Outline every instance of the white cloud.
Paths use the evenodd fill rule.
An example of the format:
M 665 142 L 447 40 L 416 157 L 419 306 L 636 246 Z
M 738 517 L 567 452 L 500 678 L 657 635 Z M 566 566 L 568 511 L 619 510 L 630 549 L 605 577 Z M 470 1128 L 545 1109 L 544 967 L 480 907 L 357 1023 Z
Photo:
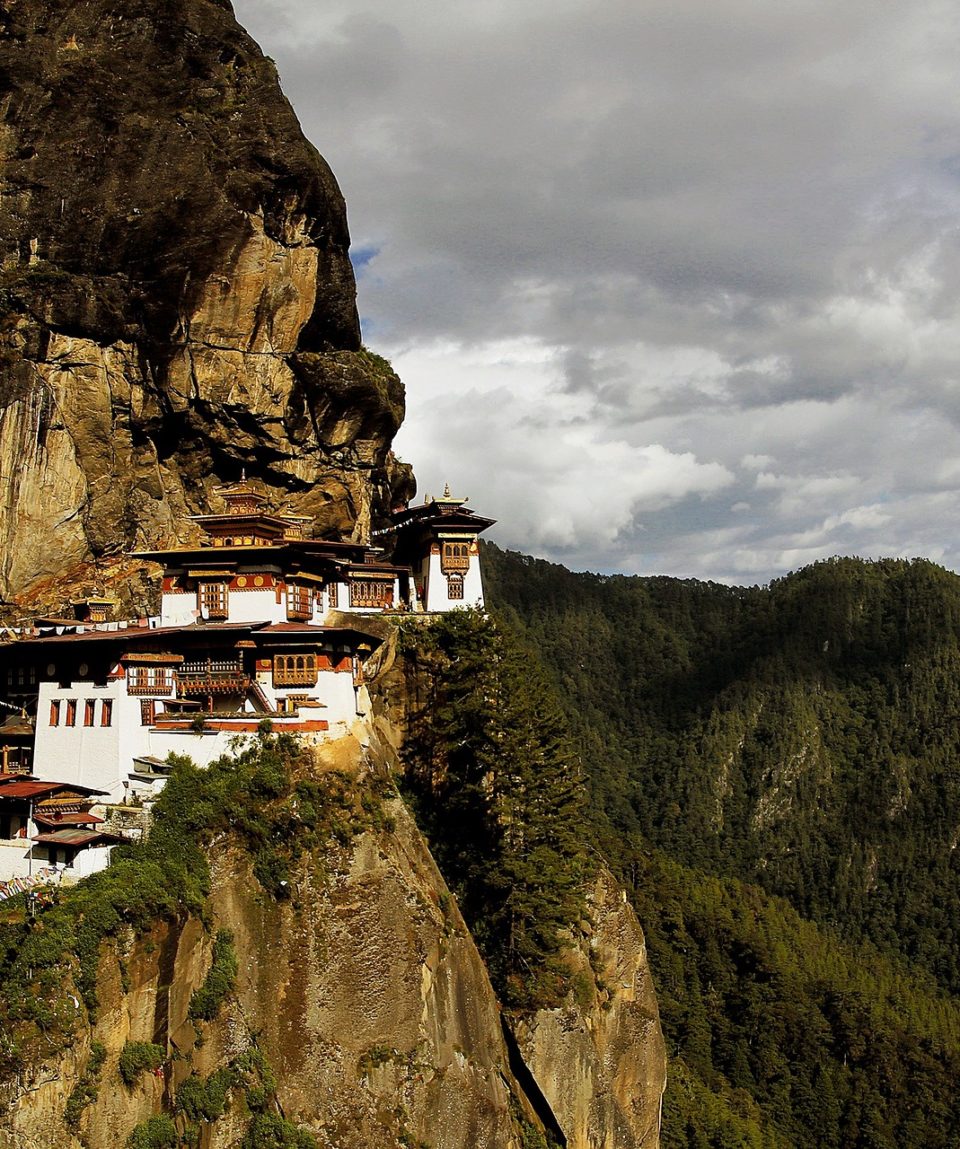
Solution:
M 465 6 L 408 0 L 236 0 L 237 13 L 273 57 L 307 131 L 345 188 L 355 245 L 375 253 L 359 272 L 360 304 L 368 343 L 394 359 L 409 389 L 409 417 L 397 444 L 428 488 L 448 479 L 501 519 L 497 538 L 577 565 L 757 581 L 832 552 L 921 554 L 959 565 L 960 491 L 960 116 L 960 11 L 938 0 L 904 6 L 806 0 L 782 6 L 753 0 L 616 0 L 598 7 L 583 0 L 484 0 Z

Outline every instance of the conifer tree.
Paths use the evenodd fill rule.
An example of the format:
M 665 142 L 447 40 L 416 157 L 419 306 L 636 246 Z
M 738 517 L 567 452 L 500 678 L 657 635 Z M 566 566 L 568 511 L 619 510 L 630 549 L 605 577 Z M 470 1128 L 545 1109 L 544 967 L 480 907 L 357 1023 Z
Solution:
M 549 684 L 527 652 L 518 647 L 481 611 L 453 611 L 417 634 L 412 654 L 430 680 L 416 735 L 409 740 L 409 777 L 436 856 L 483 950 L 497 986 L 511 1004 L 554 1004 L 566 988 L 562 952 L 583 907 L 584 851 L 578 823 L 584 801 L 580 765 L 567 738 L 564 717 Z

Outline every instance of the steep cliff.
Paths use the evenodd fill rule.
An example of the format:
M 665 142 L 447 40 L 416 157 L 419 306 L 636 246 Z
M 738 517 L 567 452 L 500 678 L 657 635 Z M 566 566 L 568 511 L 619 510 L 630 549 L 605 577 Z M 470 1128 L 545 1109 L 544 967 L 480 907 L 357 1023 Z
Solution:
M 664 1088 L 665 1055 L 657 1005 L 642 930 L 621 889 L 605 868 L 592 881 L 587 902 L 591 922 L 589 939 L 575 957 L 578 968 L 574 991 L 560 1008 L 519 1016 L 514 1023 L 514 1033 L 524 1061 L 548 1101 L 570 1149 L 656 1149 L 659 1143 L 661 1100 Z
M 404 413 L 403 387 L 387 364 L 361 349 L 344 203 L 332 173 L 302 133 L 280 89 L 274 66 L 236 23 L 226 0 L 23 1 L 0 8 L 0 153 L 3 161 L 0 214 L 0 598 L 12 598 L 130 545 L 150 545 L 189 534 L 191 512 L 217 506 L 211 489 L 248 467 L 288 509 L 314 517 L 317 534 L 362 535 L 412 476 L 390 456 L 390 443 Z
M 389 778 L 404 770 L 411 684 L 391 661 L 394 637 L 383 623 L 379 715 L 315 756 L 293 755 L 291 777 L 280 777 L 273 750 L 171 783 L 150 841 L 116 851 L 113 865 L 28 921 L 8 906 L 0 915 L 0 1146 L 150 1145 L 380 1147 L 542 1149 L 547 1134 L 575 1149 L 655 1149 L 664 1055 L 639 929 L 604 873 L 587 896 L 590 920 L 570 938 L 558 984 L 578 984 L 550 1008 L 504 1013 L 456 901 Z M 69 592 L 110 588 L 126 611 L 149 606 L 151 576 L 121 552 L 192 538 L 191 513 L 219 509 L 216 487 L 247 469 L 277 507 L 310 517 L 317 535 L 365 537 L 414 480 L 389 449 L 403 415 L 403 386 L 384 361 L 360 347 L 344 204 L 330 170 L 302 136 L 269 62 L 235 23 L 227 0 L 20 0 L 0 7 L 0 261 L 0 611 L 13 618 L 36 606 L 61 607 Z
M 562 717 L 549 706 L 550 692 L 526 657 L 519 674 L 512 671 L 518 653 L 487 617 L 462 613 L 427 624 L 411 620 L 398 634 L 374 622 L 383 644 L 368 667 L 376 717 L 371 724 L 381 745 L 398 747 L 400 763 L 446 880 L 461 895 L 465 916 L 476 933 L 504 1005 L 504 1023 L 518 1079 L 541 1105 L 540 1116 L 568 1149 L 655 1149 L 659 1145 L 661 1101 L 665 1085 L 666 1055 L 644 935 L 625 894 L 604 864 L 578 854 L 565 860 L 577 875 L 583 900 L 568 900 L 578 913 L 557 910 L 564 888 L 555 871 L 566 864 L 554 849 L 574 822 L 582 838 L 582 811 L 559 809 L 579 762 L 564 763 Z M 494 819 L 479 834 L 466 790 L 480 789 L 483 814 Z M 522 945 L 524 906 L 533 906 L 533 945 Z M 534 775 L 519 785 L 528 753 L 535 762 Z M 514 843 L 524 859 L 535 859 L 531 868 L 518 863 Z M 475 856 L 476 844 L 488 857 Z M 425 765 L 431 780 L 423 786 Z
M 0 926 L 5 953 L 0 1001 L 0 1148 L 34 1144 L 57 1149 L 125 1143 L 150 1121 L 205 1149 L 276 1143 L 251 1138 L 256 1121 L 279 1122 L 323 1149 L 417 1146 L 445 1149 L 536 1149 L 550 1132 L 573 1149 L 655 1149 L 664 1053 L 639 930 L 608 876 L 599 878 L 590 903 L 603 990 L 526 1018 L 514 1013 L 505 1027 L 484 964 L 429 850 L 385 772 L 394 759 L 383 722 L 310 753 L 266 737 L 234 761 L 204 772 L 181 766 L 161 804 L 151 848 L 128 851 L 120 871 L 101 874 L 96 896 L 44 911 L 33 923 Z M 163 873 L 154 885 L 150 870 L 159 861 Z M 191 844 L 207 844 L 206 860 Z
M 211 965 L 212 935 L 196 920 L 158 926 L 129 946 L 111 945 L 101 961 L 98 1020 L 79 1029 L 73 1047 L 33 1066 L 31 1076 L 6 1094 L 12 1108 L 0 1121 L 0 1147 L 37 1143 L 55 1149 L 123 1144 L 137 1125 L 162 1112 L 179 1113 L 182 1130 L 192 1109 L 181 1086 L 195 1074 L 205 1082 L 255 1049 L 276 1077 L 276 1110 L 294 1125 L 311 1132 L 323 1149 L 392 1149 L 399 1144 L 435 1146 L 439 1149 L 520 1149 L 520 1130 L 511 1105 L 511 1078 L 496 1003 L 477 952 L 415 827 L 398 801 L 387 801 L 392 832 L 364 831 L 348 847 L 329 847 L 324 858 L 308 858 L 296 872 L 294 898 L 279 902 L 266 895 L 252 873 L 250 856 L 226 844 L 212 856 L 213 891 L 207 911 L 218 927 L 232 929 L 240 967 L 234 992 L 212 1021 L 194 1024 L 188 1015 L 191 1000 Z M 233 1087 L 221 1116 L 199 1121 L 204 1149 L 223 1149 L 240 1144 L 253 1112 L 240 1089 Z M 159 1043 L 164 1052 L 162 1073 L 142 1072 L 129 1087 L 120 1080 L 119 1063 L 127 1042 Z M 68 1101 L 89 1062 L 92 1043 L 101 1043 L 106 1054 L 96 1076 L 97 1097 L 70 1127 Z

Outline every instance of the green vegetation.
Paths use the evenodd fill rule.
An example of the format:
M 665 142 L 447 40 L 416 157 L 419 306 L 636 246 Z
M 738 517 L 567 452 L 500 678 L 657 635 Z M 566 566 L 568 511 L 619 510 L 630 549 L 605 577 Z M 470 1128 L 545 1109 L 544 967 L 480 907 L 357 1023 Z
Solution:
M 672 1064 L 665 1109 L 666 1147 L 896 1149 L 955 1145 L 960 1132 L 954 1085 L 960 1066 L 960 860 L 955 849 L 960 821 L 960 579 L 928 562 L 834 560 L 797 572 L 764 588 L 736 588 L 670 579 L 570 574 L 561 567 L 486 547 L 484 553 L 488 598 L 537 653 L 563 699 L 584 766 L 589 798 L 584 829 L 631 889 L 647 934 Z
M 100 1042 L 91 1043 L 90 1055 L 87 1065 L 70 1094 L 67 1100 L 64 1112 L 64 1122 L 71 1131 L 77 1130 L 83 1110 L 98 1097 L 99 1079 L 106 1056 L 106 1050 Z
M 567 740 L 563 717 L 552 691 L 528 653 L 510 640 L 480 612 L 464 609 L 427 623 L 410 623 L 402 645 L 421 689 L 421 704 L 404 750 L 408 785 L 441 870 L 454 891 L 504 1001 L 514 1007 L 556 1004 L 568 989 L 569 975 L 564 956 L 571 931 L 582 915 L 586 861 L 578 825 L 583 799 L 579 764 Z
M 218 931 L 214 942 L 211 966 L 202 985 L 192 994 L 188 1009 L 188 1017 L 194 1020 L 210 1021 L 216 1017 L 224 1001 L 233 990 L 239 966 L 231 932 L 223 929 Z
M 232 1090 L 242 1087 L 247 1108 L 254 1114 L 264 1110 L 276 1092 L 277 1084 L 273 1071 L 259 1050 L 253 1047 L 244 1054 L 217 1070 L 205 1079 L 194 1072 L 182 1082 L 176 1093 L 176 1110 L 193 1123 L 215 1121 L 226 1111 Z
M 308 1132 L 299 1130 L 293 1123 L 272 1111 L 276 1106 L 277 1081 L 274 1072 L 259 1049 L 253 1047 L 204 1079 L 196 1073 L 185 1079 L 177 1090 L 176 1109 L 188 1122 L 187 1137 L 196 1136 L 198 1125 L 215 1122 L 227 1109 L 238 1091 L 251 1118 L 241 1143 L 243 1149 L 317 1149 L 316 1140 Z
M 122 1049 L 118 1064 L 118 1071 L 125 1084 L 129 1087 L 133 1085 L 143 1072 L 153 1072 L 162 1066 L 167 1056 L 166 1049 L 158 1044 L 137 1041 L 133 1042 L 127 1041 Z
M 671 861 L 660 852 L 631 857 L 634 901 L 646 931 L 664 1028 L 673 1058 L 665 1110 L 665 1149 L 696 1145 L 821 1146 L 839 1149 L 950 1146 L 960 1128 L 960 1100 L 953 1085 L 960 1070 L 960 1003 L 939 989 L 929 976 L 913 974 L 869 945 L 850 945 L 799 916 L 787 903 L 732 879 L 711 878 Z
M 317 1149 L 317 1143 L 314 1137 L 306 1131 L 299 1130 L 293 1123 L 275 1114 L 262 1113 L 255 1116 L 247 1130 L 241 1143 L 241 1149 Z
M 167 1115 L 155 1115 L 136 1126 L 126 1142 L 127 1149 L 177 1149 L 180 1143 L 175 1124 Z

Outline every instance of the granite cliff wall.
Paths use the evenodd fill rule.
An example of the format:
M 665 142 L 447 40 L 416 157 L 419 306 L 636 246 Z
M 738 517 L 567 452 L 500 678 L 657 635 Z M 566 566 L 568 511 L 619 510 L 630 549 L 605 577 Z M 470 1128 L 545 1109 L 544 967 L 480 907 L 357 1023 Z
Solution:
M 33 1061 L 0 1085 L 0 1149 L 37 1145 L 52 1149 L 125 1144 L 136 1126 L 163 1112 L 177 1118 L 181 1134 L 192 1128 L 203 1149 L 227 1149 L 241 1144 L 252 1117 L 241 1088 L 229 1093 L 222 1112 L 199 1122 L 185 1108 L 180 1086 L 193 1075 L 206 1082 L 254 1049 L 276 1074 L 275 1109 L 326 1149 L 394 1149 L 398 1145 L 451 1149 L 521 1149 L 545 1129 L 560 1133 L 569 1149 L 656 1149 L 664 1069 L 663 1046 L 639 927 L 608 874 L 599 874 L 590 901 L 596 954 L 583 965 L 601 968 L 602 989 L 587 1000 L 569 999 L 562 1008 L 504 1020 L 482 960 L 422 836 L 399 797 L 386 797 L 381 825 L 303 857 L 294 874 L 292 896 L 277 902 L 256 879 L 252 856 L 226 836 L 211 851 L 211 892 L 203 916 L 183 918 L 104 944 L 100 964 L 97 1017 L 89 1017 L 69 979 L 60 984 L 51 1014 L 68 1038 L 36 1043 Z M 368 785 L 395 761 L 383 730 L 359 725 L 353 736 L 322 749 L 315 768 L 358 771 L 357 786 Z M 232 932 L 239 968 L 234 989 L 211 1021 L 190 1020 L 189 1003 L 210 969 L 214 931 L 225 927 Z M 119 1066 L 127 1042 L 155 1042 L 164 1052 L 163 1069 L 123 1084 Z M 96 1096 L 69 1116 L 72 1101 L 87 1083 Z M 92 1077 L 92 1051 L 98 1044 L 105 1055 Z
M 304 137 L 279 85 L 274 67 L 235 21 L 228 3 L 217 0 L 21 1 L 0 10 L 0 598 L 11 600 L 71 572 L 81 580 L 119 549 L 189 537 L 188 514 L 217 507 L 213 488 L 247 468 L 286 509 L 314 517 L 317 534 L 360 537 L 412 482 L 409 470 L 395 462 L 389 448 L 404 411 L 403 386 L 385 362 L 361 349 L 344 202 L 330 169 Z

